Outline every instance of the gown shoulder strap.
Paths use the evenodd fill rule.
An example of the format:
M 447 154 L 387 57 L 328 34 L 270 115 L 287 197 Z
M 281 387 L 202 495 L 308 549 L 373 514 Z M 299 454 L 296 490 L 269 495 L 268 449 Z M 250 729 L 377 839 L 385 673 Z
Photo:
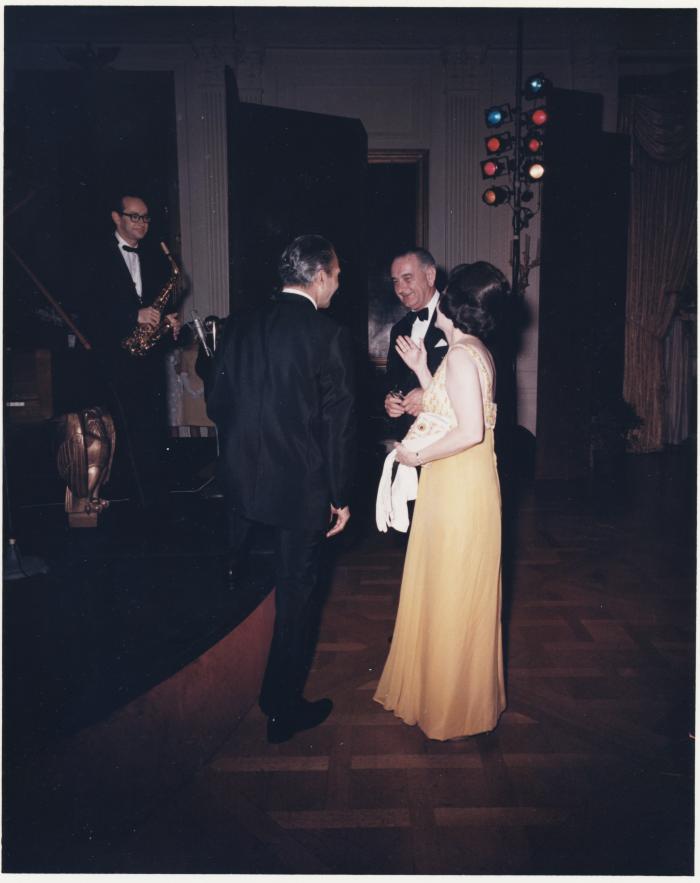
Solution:
M 452 345 L 452 348 L 458 347 L 466 350 L 471 356 L 476 363 L 480 374 L 483 378 L 483 398 L 484 402 L 489 404 L 493 402 L 493 396 L 491 376 L 481 353 L 473 344 L 465 343 L 457 343 Z

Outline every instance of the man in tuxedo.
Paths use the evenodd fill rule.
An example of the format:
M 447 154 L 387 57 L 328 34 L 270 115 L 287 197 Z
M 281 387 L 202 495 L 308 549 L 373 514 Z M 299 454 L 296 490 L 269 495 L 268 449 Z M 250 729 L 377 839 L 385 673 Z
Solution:
M 409 312 L 392 327 L 387 361 L 386 382 L 387 393 L 384 402 L 385 411 L 390 419 L 392 437 L 399 440 L 403 438 L 421 409 L 423 392 L 413 371 L 405 364 L 396 351 L 395 345 L 398 336 L 407 336 L 415 340 L 423 339 L 427 352 L 428 368 L 433 375 L 447 351 L 447 342 L 442 332 L 435 327 L 436 309 L 440 295 L 435 286 L 437 267 L 433 257 L 426 249 L 414 248 L 395 257 L 391 265 L 391 278 L 395 293 Z
M 272 743 L 287 742 L 296 732 L 318 726 L 333 709 L 329 698 L 310 703 L 302 697 L 312 650 L 308 636 L 323 539 L 341 533 L 350 518 L 348 497 L 355 459 L 355 421 L 351 343 L 349 334 L 324 313 L 338 287 L 340 268 L 333 245 L 318 235 L 302 235 L 284 250 L 278 267 L 284 289 L 247 316 L 228 320 L 207 399 L 208 413 L 218 426 L 222 440 L 223 478 L 231 516 L 231 550 L 235 573 L 246 559 L 255 525 L 268 525 L 275 541 L 275 622 L 272 642 L 260 698 L 260 707 L 268 717 L 267 738 Z
M 117 437 L 114 471 L 115 482 L 144 508 L 165 503 L 167 492 L 163 464 L 167 428 L 165 380 L 162 343 L 143 356 L 130 355 L 122 346 L 122 342 L 137 326 L 154 327 L 161 321 L 161 313 L 151 305 L 168 280 L 171 272 L 169 261 L 156 243 L 144 244 L 151 220 L 147 204 L 139 196 L 123 195 L 115 200 L 110 214 L 115 230 L 88 253 L 82 255 L 80 320 L 97 359 L 104 384 L 102 395 L 115 421 Z M 181 322 L 173 311 L 167 317 L 173 329 L 171 340 L 177 338 Z

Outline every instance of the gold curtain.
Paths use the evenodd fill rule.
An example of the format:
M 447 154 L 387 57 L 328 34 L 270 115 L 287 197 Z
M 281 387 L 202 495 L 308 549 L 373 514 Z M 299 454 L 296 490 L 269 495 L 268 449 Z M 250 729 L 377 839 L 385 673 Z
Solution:
M 631 440 L 631 449 L 638 452 L 650 452 L 662 449 L 664 436 L 664 339 L 676 310 L 679 292 L 685 284 L 696 255 L 696 209 L 695 100 L 692 88 L 660 88 L 653 94 L 640 91 L 621 95 L 619 130 L 631 136 L 631 160 L 632 164 L 626 305 L 624 396 L 644 421 Z

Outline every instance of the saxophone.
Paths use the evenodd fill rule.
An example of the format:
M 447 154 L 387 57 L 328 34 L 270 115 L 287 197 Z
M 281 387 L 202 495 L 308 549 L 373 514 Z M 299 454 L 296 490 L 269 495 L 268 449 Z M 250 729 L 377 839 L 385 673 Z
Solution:
M 131 356 L 143 356 L 153 348 L 171 328 L 168 318 L 162 320 L 155 326 L 137 324 L 136 328 L 122 341 L 122 347 L 128 351 Z M 164 242 L 160 242 L 161 247 L 171 266 L 171 274 L 168 281 L 153 302 L 151 306 L 162 314 L 169 299 L 178 285 L 180 272 L 176 263 Z

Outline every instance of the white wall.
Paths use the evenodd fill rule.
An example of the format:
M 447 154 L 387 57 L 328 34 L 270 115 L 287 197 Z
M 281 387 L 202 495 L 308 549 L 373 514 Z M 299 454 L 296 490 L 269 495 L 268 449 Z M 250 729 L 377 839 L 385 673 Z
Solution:
M 268 46 L 253 57 L 254 70 L 245 58 L 238 64 L 242 98 L 274 106 L 360 118 L 367 131 L 369 148 L 413 148 L 429 150 L 429 249 L 446 270 L 463 261 L 489 260 L 511 277 L 512 214 L 508 207 L 488 208 L 480 199 L 486 185 L 481 176 L 479 161 L 485 157 L 484 142 L 487 132 L 482 111 L 492 103 L 515 102 L 515 35 L 513 30 L 501 37 L 510 42 L 502 46 L 482 32 L 480 43 L 455 44 L 453 35 L 443 34 L 444 46 L 426 49 L 410 48 L 323 47 L 316 33 L 311 46 L 283 47 Z M 542 70 L 558 85 L 567 88 L 594 88 L 605 95 L 606 114 L 614 127 L 616 74 L 610 62 L 611 48 L 597 41 L 595 51 L 551 26 L 543 46 L 525 51 L 524 74 Z M 539 273 L 533 268 L 526 296 L 533 320 L 524 335 L 518 361 L 518 423 L 535 433 L 537 394 L 537 317 Z M 532 261 L 539 250 L 539 217 L 535 217 L 527 230 Z M 576 51 L 561 48 L 561 41 L 579 46 Z M 595 81 L 590 71 L 603 72 Z
M 194 305 L 202 315 L 228 313 L 228 191 L 224 73 L 226 65 L 235 69 L 241 99 L 270 105 L 360 118 L 367 130 L 370 148 L 417 148 L 429 150 L 429 248 L 446 269 L 461 261 L 490 260 L 510 276 L 511 212 L 505 207 L 490 209 L 480 201 L 484 186 L 479 167 L 486 133 L 482 111 L 491 104 L 514 100 L 516 15 L 512 10 L 442 9 L 416 19 L 411 10 L 313 10 L 265 8 L 210 8 L 197 17 L 180 7 L 177 15 L 133 10 L 133 24 L 150 22 L 149 28 L 129 26 L 129 18 L 91 15 L 87 31 L 71 26 L 9 49 L 8 72 L 27 67 L 53 68 L 68 67 L 55 49 L 68 42 L 121 46 L 115 68 L 173 71 L 175 80 L 183 265 L 191 280 L 191 295 L 184 314 Z M 634 9 L 608 18 L 603 10 L 532 10 L 524 12 L 524 74 L 542 70 L 559 86 L 603 94 L 605 130 L 616 130 L 618 75 L 672 68 L 676 58 L 694 58 L 694 33 L 683 33 L 672 12 L 640 17 Z M 537 402 L 537 311 L 540 274 L 532 270 L 527 296 L 533 318 L 518 360 L 519 422 L 534 434 Z M 533 259 L 538 251 L 539 217 L 528 228 Z

